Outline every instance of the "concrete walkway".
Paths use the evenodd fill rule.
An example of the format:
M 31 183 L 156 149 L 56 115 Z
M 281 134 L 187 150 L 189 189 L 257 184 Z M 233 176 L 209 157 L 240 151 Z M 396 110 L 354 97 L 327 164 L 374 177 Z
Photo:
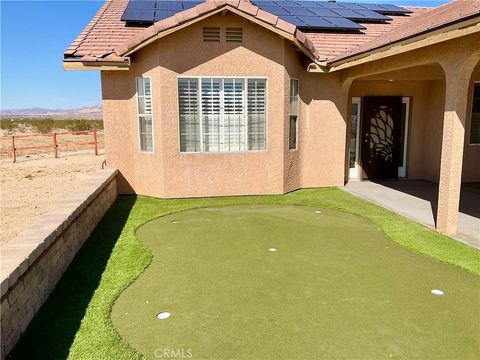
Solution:
M 438 184 L 426 181 L 408 180 L 392 180 L 390 181 L 377 181 L 373 182 L 367 181 L 351 181 L 344 188 L 344 190 L 358 196 L 373 202 L 408 218 L 425 225 L 431 228 L 435 228 L 435 222 L 437 206 L 437 202 Z M 480 184 L 476 183 L 462 184 L 458 230 L 454 238 L 477 248 L 480 248 Z

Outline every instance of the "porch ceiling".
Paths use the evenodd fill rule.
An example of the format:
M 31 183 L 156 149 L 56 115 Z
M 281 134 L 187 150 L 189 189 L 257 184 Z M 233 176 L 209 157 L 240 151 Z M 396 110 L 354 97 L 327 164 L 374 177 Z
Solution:
M 431 80 L 441 80 L 445 79 L 444 72 L 439 64 L 430 64 L 426 65 L 416 66 L 410 68 L 393 71 L 390 71 L 378 74 L 372 75 L 367 76 L 356 79 L 356 81 L 384 80 L 391 81 L 391 80 L 398 81 L 406 81 L 410 80 L 414 81 Z

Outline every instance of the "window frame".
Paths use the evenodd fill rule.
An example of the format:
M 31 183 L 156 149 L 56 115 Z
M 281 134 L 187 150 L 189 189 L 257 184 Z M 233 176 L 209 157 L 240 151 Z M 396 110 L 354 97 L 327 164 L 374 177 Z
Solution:
M 136 122 L 137 120 L 137 125 L 138 145 L 139 153 L 144 154 L 154 154 L 155 152 L 154 122 L 153 99 L 153 91 L 152 80 L 151 76 L 136 76 L 135 79 L 135 89 L 136 111 L 137 115 Z M 141 135 L 141 131 L 140 118 L 141 116 L 145 117 L 147 114 L 140 115 L 139 110 L 139 98 L 137 84 L 138 79 L 149 79 L 150 85 L 151 112 L 150 116 L 152 124 L 152 151 L 146 150 L 142 150 Z M 145 95 L 142 96 L 145 97 Z
M 471 146 L 480 146 L 480 142 L 476 143 L 472 143 L 471 140 L 472 125 L 473 113 L 473 108 L 474 92 L 475 86 L 479 86 L 480 88 L 480 81 L 475 81 L 473 82 L 472 93 L 470 115 L 470 125 L 468 131 L 468 145 Z
M 213 76 L 200 76 L 179 75 L 176 77 L 177 101 L 177 121 L 178 147 L 180 155 L 190 155 L 194 154 L 197 155 L 234 154 L 257 153 L 263 153 L 268 151 L 268 127 L 269 123 L 268 118 L 269 91 L 268 90 L 269 78 L 265 76 L 221 76 L 217 75 Z M 244 92 L 243 96 L 245 106 L 247 103 L 247 95 L 248 80 L 250 79 L 265 80 L 265 149 L 259 150 L 248 150 L 248 115 L 245 111 L 246 116 L 245 117 L 246 121 L 245 125 L 246 127 L 245 131 L 247 139 L 246 144 L 246 150 L 236 151 L 203 151 L 203 135 L 202 110 L 201 87 L 198 88 L 198 94 L 200 125 L 200 151 L 181 151 L 180 107 L 180 103 L 178 83 L 179 79 L 197 79 L 199 85 L 201 85 L 201 79 L 243 79 L 245 82 Z
M 355 156 L 355 166 L 351 169 L 348 165 L 349 171 L 349 180 L 355 180 L 359 178 L 360 172 L 360 163 L 361 159 L 360 148 L 360 137 L 362 117 L 361 115 L 362 109 L 362 97 L 352 97 L 350 105 L 350 112 L 349 123 L 351 128 L 352 116 L 351 109 L 354 103 L 357 105 L 357 114 L 356 133 Z M 350 154 L 351 150 L 349 146 L 348 157 L 348 163 L 350 163 Z
M 403 148 L 403 152 L 402 156 L 403 162 L 398 168 L 398 178 L 403 179 L 407 178 L 408 162 L 408 156 L 409 152 L 408 151 L 409 129 L 411 113 L 411 97 L 406 96 L 402 98 L 402 105 L 405 104 L 405 115 L 404 124 L 404 137 L 402 146 Z
M 290 78 L 289 83 L 289 100 L 288 107 L 289 105 L 288 120 L 288 127 L 289 131 L 288 135 L 289 145 L 288 143 L 289 148 L 289 151 L 297 151 L 299 148 L 299 130 L 300 108 L 300 82 L 298 78 Z M 290 95 L 291 84 L 292 80 L 297 82 L 297 113 L 292 115 L 291 111 L 291 105 L 290 107 L 291 99 L 291 93 Z M 290 127 L 291 117 L 293 116 L 297 117 L 296 118 L 295 129 L 295 146 L 294 148 L 290 148 Z

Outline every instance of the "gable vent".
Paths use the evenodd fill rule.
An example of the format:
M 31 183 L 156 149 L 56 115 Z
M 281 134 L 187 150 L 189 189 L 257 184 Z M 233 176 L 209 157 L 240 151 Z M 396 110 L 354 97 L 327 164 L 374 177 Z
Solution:
M 203 41 L 206 42 L 220 42 L 220 28 L 216 27 L 203 27 Z
M 241 28 L 231 28 L 227 27 L 226 30 L 226 42 L 236 42 L 241 43 L 243 40 L 243 29 Z

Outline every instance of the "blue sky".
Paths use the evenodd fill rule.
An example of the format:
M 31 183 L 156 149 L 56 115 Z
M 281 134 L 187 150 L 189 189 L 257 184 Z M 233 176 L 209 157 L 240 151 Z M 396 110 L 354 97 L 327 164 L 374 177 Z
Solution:
M 0 77 L 1 95 L 0 110 L 8 109 L 38 107 L 53 108 L 72 108 L 99 105 L 101 101 L 100 79 L 98 71 L 64 71 L 62 65 L 63 52 L 95 14 L 104 2 L 91 0 L 71 1 L 36 1 L 0 0 L 1 32 L 1 65 Z M 444 0 L 347 0 L 351 2 L 388 3 L 415 6 L 436 6 L 449 2 Z

